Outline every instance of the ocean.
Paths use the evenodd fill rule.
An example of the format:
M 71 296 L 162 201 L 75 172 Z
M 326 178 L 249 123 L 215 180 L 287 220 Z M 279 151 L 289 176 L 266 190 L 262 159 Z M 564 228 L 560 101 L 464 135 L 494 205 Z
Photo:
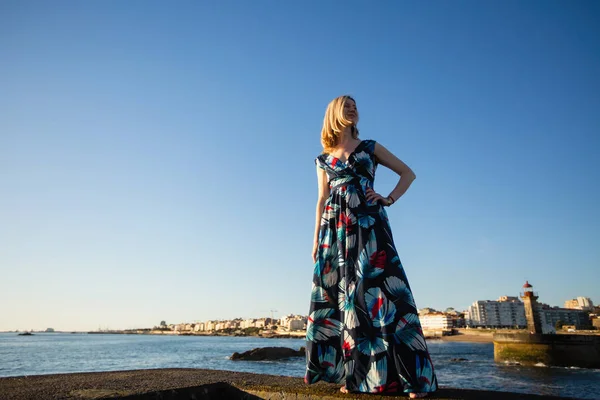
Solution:
M 257 347 L 278 346 L 297 348 L 304 346 L 304 339 L 270 339 L 251 337 L 181 336 L 95 334 L 39 333 L 32 336 L 19 336 L 15 333 L 0 333 L 0 377 L 64 373 L 164 368 L 193 368 L 216 369 L 301 377 L 304 373 L 304 358 L 266 362 L 232 361 L 227 358 L 234 352 L 243 352 Z M 493 360 L 493 343 L 466 343 L 429 340 L 428 344 L 440 386 L 475 389 L 496 390 L 592 399 L 600 399 L 600 369 L 538 367 L 530 367 L 496 364 Z M 450 361 L 457 358 L 463 358 L 468 361 Z

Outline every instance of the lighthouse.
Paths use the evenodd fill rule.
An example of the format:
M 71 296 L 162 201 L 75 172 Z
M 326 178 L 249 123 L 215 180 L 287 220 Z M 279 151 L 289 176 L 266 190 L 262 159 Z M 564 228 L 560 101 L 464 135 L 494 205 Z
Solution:
M 531 334 L 541 334 L 542 332 L 540 316 L 537 310 L 537 301 L 538 297 L 533 291 L 533 287 L 527 280 L 523 287 L 523 292 L 520 296 L 524 303 L 524 307 L 525 311 L 528 329 Z

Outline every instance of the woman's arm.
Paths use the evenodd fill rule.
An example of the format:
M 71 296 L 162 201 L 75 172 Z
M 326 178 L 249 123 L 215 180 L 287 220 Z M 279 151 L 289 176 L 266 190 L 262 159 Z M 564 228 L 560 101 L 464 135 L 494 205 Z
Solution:
M 374 149 L 374 154 L 379 163 L 390 169 L 398 174 L 400 178 L 397 184 L 387 197 L 383 197 L 372 190 L 367 193 L 367 198 L 370 201 L 378 200 L 382 201 L 384 205 L 390 205 L 401 197 L 405 193 L 416 178 L 416 176 L 412 169 L 383 146 L 376 142 Z
M 323 213 L 324 205 L 330 194 L 328 179 L 326 174 L 324 170 L 317 166 L 318 190 L 318 198 L 316 208 L 316 215 L 313 252 L 312 251 L 313 262 L 317 261 L 316 260 L 319 243 L 318 244 L 318 239 L 322 215 Z

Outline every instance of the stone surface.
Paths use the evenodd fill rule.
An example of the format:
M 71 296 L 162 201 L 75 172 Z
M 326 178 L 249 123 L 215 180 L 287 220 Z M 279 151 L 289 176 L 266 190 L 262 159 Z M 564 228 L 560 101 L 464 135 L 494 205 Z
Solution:
M 257 348 L 241 353 L 234 352 L 229 359 L 234 360 L 257 361 L 262 360 L 274 360 L 293 357 L 305 357 L 305 348 L 303 347 L 297 350 L 285 347 L 265 347 L 263 348 Z
M 301 378 L 214 370 L 190 369 L 154 369 L 144 370 L 47 375 L 0 378 L 0 399 L 5 400 L 31 400 L 60 399 L 70 400 L 97 399 L 112 399 L 116 398 L 132 400 L 226 399 L 230 400 L 245 399 L 293 399 L 297 400 L 308 399 L 332 400 L 336 399 L 387 400 L 395 398 L 407 399 L 407 396 L 384 396 L 364 394 L 343 394 L 339 392 L 339 385 L 320 382 L 313 385 L 306 385 Z M 504 392 L 441 388 L 437 392 L 427 398 L 445 400 L 567 400 L 563 397 L 530 395 Z

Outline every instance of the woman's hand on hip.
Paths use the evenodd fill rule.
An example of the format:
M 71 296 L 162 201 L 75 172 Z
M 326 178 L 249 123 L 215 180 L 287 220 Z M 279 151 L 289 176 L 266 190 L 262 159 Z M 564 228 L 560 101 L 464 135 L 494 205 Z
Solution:
M 378 202 L 383 205 L 386 206 L 390 205 L 391 201 L 389 199 L 382 196 L 370 188 L 366 188 L 366 198 L 368 202 Z

